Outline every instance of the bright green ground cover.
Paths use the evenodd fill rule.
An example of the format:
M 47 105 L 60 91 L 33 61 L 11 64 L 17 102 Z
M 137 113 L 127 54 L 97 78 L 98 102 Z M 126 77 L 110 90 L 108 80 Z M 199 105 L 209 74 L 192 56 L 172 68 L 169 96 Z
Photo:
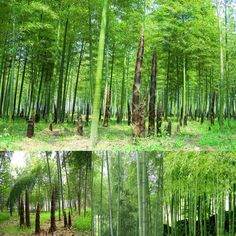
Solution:
M 118 126 L 114 120 L 112 120 L 108 128 L 99 127 L 99 140 L 96 149 L 134 150 L 135 149 L 140 150 L 195 150 L 236 150 L 236 121 L 231 120 L 231 126 L 229 129 L 225 121 L 224 128 L 220 131 L 217 121 L 216 123 L 209 132 L 209 121 L 205 121 L 202 125 L 198 122 L 194 121 L 188 122 L 188 126 L 180 128 L 180 133 L 176 132 L 177 126 L 177 122 L 173 120 L 172 127 L 172 137 L 167 136 L 165 132 L 166 122 L 162 124 L 163 133 L 162 137 L 153 136 L 144 138 L 132 139 L 131 132 L 131 127 L 127 126 L 126 122 Z M 37 123 L 35 126 L 35 137 L 31 140 L 26 137 L 27 124 L 25 120 L 17 120 L 11 123 L 11 124 L 3 120 L 0 120 L 0 150 L 35 150 L 91 150 L 89 138 L 90 130 L 90 125 L 84 128 L 84 136 L 77 135 L 76 124 L 69 124 L 65 123 L 63 124 L 53 125 L 53 133 L 48 128 L 49 124 L 44 122 Z
M 35 227 L 35 213 L 31 213 L 31 226 L 30 228 L 24 227 L 20 227 L 19 224 L 19 218 L 15 212 L 12 217 L 10 217 L 8 212 L 2 212 L 4 213 L 0 213 L 0 235 L 31 235 L 34 233 Z M 79 235 L 83 232 L 83 236 L 89 235 L 91 230 L 91 211 L 89 210 L 87 215 L 86 216 L 86 217 L 81 216 L 73 215 L 72 220 L 72 226 L 73 226 L 70 232 L 73 232 L 73 229 L 76 234 L 74 235 Z M 41 212 L 40 216 L 41 228 L 43 230 L 47 230 L 49 229 L 50 221 L 50 212 Z M 58 212 L 56 212 L 56 221 L 58 218 Z M 62 225 L 63 223 L 63 218 L 60 223 Z M 63 227 L 64 226 L 58 226 L 58 229 Z M 58 225 L 58 221 L 57 220 L 56 225 Z M 64 231 L 62 232 L 62 236 Z

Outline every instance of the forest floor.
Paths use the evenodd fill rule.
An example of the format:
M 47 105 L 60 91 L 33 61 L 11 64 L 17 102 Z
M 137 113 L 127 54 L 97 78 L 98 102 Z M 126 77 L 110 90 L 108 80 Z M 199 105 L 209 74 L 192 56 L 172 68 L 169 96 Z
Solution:
M 236 121 L 232 120 L 230 129 L 225 122 L 224 128 L 220 131 L 217 120 L 209 132 L 209 121 L 205 121 L 202 125 L 196 121 L 189 121 L 187 127 L 181 127 L 179 132 L 177 134 L 177 122 L 173 120 L 172 127 L 172 135 L 170 138 L 165 131 L 165 127 L 167 127 L 167 123 L 163 122 L 162 126 L 163 128 L 162 137 L 153 136 L 144 138 L 138 138 L 134 140 L 132 137 L 132 128 L 125 122 L 122 124 L 117 124 L 113 119 L 107 128 L 99 127 L 99 139 L 96 150 L 102 150 L 106 149 L 131 151 L 132 150 L 188 150 L 196 151 L 205 150 L 216 150 L 229 151 L 236 150 Z M 35 124 L 35 134 L 33 139 L 26 138 L 27 124 L 25 120 L 18 120 L 8 124 L 6 121 L 0 120 L 0 150 L 6 150 L 10 151 L 19 150 L 38 151 L 69 150 L 91 150 L 89 137 L 90 131 L 90 125 L 84 128 L 84 136 L 78 136 L 76 125 L 69 123 L 53 125 L 53 132 L 48 129 L 49 123 L 42 122 Z
M 22 227 L 19 226 L 19 218 L 16 214 L 11 217 L 6 217 L 4 221 L 0 221 L 0 235 L 2 236 L 15 235 L 19 236 L 36 235 L 34 234 L 35 226 L 35 214 L 31 214 L 31 226 L 30 228 Z M 76 229 L 74 227 L 68 228 L 64 228 L 63 221 L 56 220 L 56 224 L 57 230 L 52 234 L 56 236 L 88 236 L 92 235 L 90 230 L 86 230 L 82 232 L 80 232 Z M 53 235 L 51 234 L 49 233 L 50 223 L 50 213 L 48 212 L 42 212 L 40 216 L 41 220 L 41 231 L 40 235 L 42 236 L 47 235 Z M 9 216 L 9 213 L 0 213 L 3 214 L 8 214 Z

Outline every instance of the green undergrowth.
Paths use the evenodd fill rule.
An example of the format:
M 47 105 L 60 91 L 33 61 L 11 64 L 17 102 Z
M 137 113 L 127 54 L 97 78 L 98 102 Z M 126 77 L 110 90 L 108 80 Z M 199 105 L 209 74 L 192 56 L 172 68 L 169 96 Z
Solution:
M 6 213 L 0 213 L 0 235 L 32 235 L 30 234 L 34 233 L 35 227 L 35 213 L 31 213 L 30 215 L 31 225 L 29 228 L 25 226 L 20 227 L 19 224 L 19 218 L 15 212 L 12 217 L 10 217 L 8 212 L 4 212 Z M 41 212 L 40 215 L 40 220 L 41 226 L 46 222 L 50 220 L 50 212 Z M 58 218 L 58 212 L 56 212 L 56 218 Z
M 132 136 L 132 127 L 127 125 L 126 121 L 118 125 L 115 120 L 111 120 L 107 128 L 102 127 L 101 123 L 99 127 L 99 141 L 96 148 L 98 150 L 110 149 L 115 150 L 124 150 L 128 151 L 137 150 L 144 150 L 148 151 L 157 150 L 226 150 L 236 150 L 236 121 L 231 119 L 231 127 L 229 128 L 226 121 L 222 130 L 220 130 L 217 120 L 209 131 L 210 122 L 206 120 L 202 125 L 199 121 L 189 121 L 187 127 L 180 127 L 180 131 L 177 133 L 177 121 L 172 118 L 172 134 L 170 138 L 166 133 L 167 122 L 162 122 L 162 137 L 157 137 L 156 135 L 133 139 Z M 82 137 L 78 135 L 76 129 L 77 125 L 73 123 L 53 124 L 53 132 L 50 132 L 48 128 L 49 124 L 43 121 L 35 124 L 35 135 L 31 143 L 26 136 L 27 128 L 27 122 L 23 119 L 14 120 L 11 124 L 5 120 L 1 119 L 0 122 L 0 150 L 25 150 L 25 146 L 29 145 L 34 150 L 45 150 L 45 145 L 47 150 L 53 150 L 54 147 L 60 150 L 60 147 L 67 147 L 71 150 L 80 150 L 89 149 L 90 122 L 88 126 L 84 126 L 84 133 Z M 146 126 L 148 128 L 148 122 Z
M 86 216 L 84 217 L 83 215 L 79 216 L 76 216 L 74 219 L 73 227 L 78 231 L 82 232 L 91 231 L 92 226 L 91 225 L 91 210 L 88 210 Z
M 0 212 L 0 224 L 7 220 L 9 220 L 9 217 L 10 219 L 9 213 L 4 212 Z

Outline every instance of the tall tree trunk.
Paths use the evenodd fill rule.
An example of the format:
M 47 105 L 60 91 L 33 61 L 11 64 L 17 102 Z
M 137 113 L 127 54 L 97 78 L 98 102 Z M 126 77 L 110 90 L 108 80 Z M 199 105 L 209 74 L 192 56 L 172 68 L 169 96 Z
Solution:
M 118 183 L 118 191 L 117 206 L 117 228 L 116 235 L 119 236 L 120 234 L 120 152 L 118 152 L 117 163 L 117 169 L 118 181 L 117 185 Z
M 40 104 L 41 106 L 40 101 L 40 97 L 42 88 L 44 73 L 44 68 L 45 68 L 43 64 L 41 72 L 41 76 L 39 86 L 37 97 L 36 108 L 36 122 L 39 122 L 40 120 Z
M 142 219 L 142 207 L 141 196 L 141 192 L 140 175 L 140 160 L 138 152 L 135 152 L 136 159 L 137 165 L 137 184 L 138 200 L 138 214 L 139 224 L 138 222 L 139 228 L 139 234 L 137 235 L 142 236 L 143 236 Z
M 110 81 L 109 92 L 107 92 L 106 102 L 105 115 L 103 125 L 103 127 L 108 127 L 108 124 L 110 116 L 110 109 L 111 101 L 112 89 L 113 77 L 114 61 L 115 57 L 115 53 L 114 44 L 113 46 L 113 50 L 112 59 L 111 70 Z
M 61 162 L 59 152 L 57 152 L 58 163 L 59 167 L 60 183 L 61 198 L 62 206 L 62 210 L 64 221 L 65 224 L 66 222 L 66 225 L 63 226 L 66 226 L 67 225 L 67 218 L 64 205 L 64 195 L 63 182 L 62 173 Z
M 18 65 L 17 74 L 15 86 L 14 100 L 13 111 L 13 117 L 15 116 L 16 106 L 16 102 L 18 91 L 19 77 L 20 68 L 21 62 L 21 56 L 19 56 L 19 60 Z
M 82 169 L 80 166 L 79 175 L 79 182 L 78 197 L 78 212 L 80 216 L 81 214 L 81 192 L 82 178 Z
M 35 223 L 35 234 L 40 234 L 40 230 L 41 232 L 40 227 L 40 206 L 38 202 L 37 204 L 36 214 Z
M 54 186 L 52 190 L 51 201 L 51 216 L 50 227 L 49 232 L 52 233 L 56 231 L 56 227 L 55 216 L 55 211 L 56 205 L 55 200 L 56 202 L 55 195 L 55 190 Z
M 103 63 L 104 57 L 105 39 L 107 23 L 107 19 L 108 15 L 107 13 L 109 8 L 109 0 L 103 0 L 103 6 L 102 17 L 100 34 L 99 41 L 98 53 L 97 66 L 96 76 L 95 83 L 95 87 L 93 105 L 93 114 L 90 138 L 92 148 L 96 145 L 98 137 L 98 132 L 99 116 L 101 101 L 101 85 L 102 77 Z
M 23 197 L 20 197 L 20 226 L 23 226 L 25 222 L 24 213 L 24 202 Z
M 104 157 L 102 154 L 102 158 L 101 156 L 102 160 L 101 169 L 101 175 L 100 190 L 100 223 L 99 221 L 100 225 L 100 236 L 104 235 L 103 234 L 103 175 L 104 161 Z
M 226 87 L 226 103 L 227 113 L 228 127 L 231 127 L 230 120 L 231 116 L 230 101 L 230 95 L 229 97 L 230 89 L 229 71 L 229 60 L 228 43 L 228 9 L 228 1 L 226 0 L 224 1 L 225 13 L 225 23 L 224 21 L 225 27 L 225 45 L 226 49 L 225 52 L 225 69 Z
M 67 97 L 68 80 L 68 76 L 70 64 L 71 54 L 72 43 L 70 41 L 69 46 L 68 53 L 67 57 L 66 70 L 63 89 L 62 106 L 62 112 L 61 110 L 62 115 L 61 116 L 61 121 L 64 122 L 65 116 L 66 99 Z
M 88 160 L 86 163 L 85 179 L 85 182 L 84 189 L 85 187 L 84 192 L 84 217 L 86 217 L 87 202 L 87 190 L 88 176 Z
M 66 177 L 66 180 L 68 192 L 68 197 L 70 209 L 70 211 L 72 211 L 71 196 L 71 192 L 69 179 L 68 175 L 67 166 L 66 160 L 64 158 L 64 165 Z
M 61 219 L 61 195 L 60 197 L 61 193 L 60 186 L 61 186 L 60 181 L 60 171 L 59 158 L 59 154 L 57 151 L 56 155 L 57 171 L 57 176 L 58 192 L 58 212 L 59 222 Z
M 125 92 L 125 84 L 126 70 L 127 64 L 126 66 L 127 62 L 126 64 L 127 58 L 126 60 L 126 55 L 124 56 L 123 69 L 123 75 L 122 80 L 121 95 L 120 100 L 121 102 L 120 107 L 120 111 L 118 113 L 118 123 L 121 123 L 123 119 L 124 108 Z
M 183 124 L 186 114 L 186 59 L 184 55 L 183 64 L 183 87 L 182 102 L 182 113 L 181 120 L 181 124 Z
M 27 189 L 25 192 L 25 212 L 26 226 L 29 227 L 31 226 L 30 221 L 30 216 L 29 201 L 29 193 Z
M 224 91 L 223 87 L 224 83 L 224 54 L 223 41 L 222 30 L 220 20 L 220 11 L 221 5 L 220 7 L 220 2 L 219 0 L 218 7 L 218 26 L 219 30 L 220 54 L 220 75 L 219 92 L 219 106 L 218 117 L 220 129 L 224 128 L 223 127 L 223 115 L 224 97 Z
M 89 19 L 89 50 L 90 68 L 89 72 L 90 80 L 90 102 L 92 105 L 93 101 L 94 84 L 93 77 L 93 60 L 92 45 L 93 47 L 92 40 L 92 33 L 93 35 L 92 28 L 92 21 L 91 10 L 92 6 L 91 5 L 91 0 L 88 0 Z
M 77 72 L 76 82 L 75 86 L 74 95 L 72 109 L 72 116 L 71 120 L 73 123 L 75 109 L 76 99 L 78 87 L 79 76 L 80 74 L 80 70 L 83 58 L 84 48 L 84 42 L 82 42 L 79 61 Z
M 47 166 L 48 173 L 49 183 L 50 195 L 52 192 L 52 188 L 51 173 L 49 161 L 49 153 L 48 152 L 44 153 L 46 154 Z
M 142 74 L 142 66 L 144 50 L 144 34 L 142 29 L 142 32 L 139 44 L 137 55 L 135 70 L 135 74 L 134 78 L 133 89 L 132 109 L 132 115 L 133 133 L 133 137 L 137 137 L 140 136 L 139 121 L 139 115 L 140 95 L 140 86 Z
M 62 95 L 63 85 L 64 67 L 65 61 L 66 45 L 67 39 L 68 25 L 69 21 L 67 17 L 65 25 L 64 36 L 62 52 L 61 61 L 59 77 L 58 87 L 57 100 L 57 122 L 61 122 L 61 118 L 62 102 Z
M 156 126 L 156 128 L 157 136 L 161 136 L 161 132 L 162 118 L 162 105 L 160 101 L 157 108 Z
M 18 102 L 18 107 L 17 114 L 19 117 L 20 113 L 21 102 L 23 90 L 25 77 L 26 69 L 27 61 L 27 57 L 26 55 L 24 62 L 22 77 L 20 89 L 19 99 Z
M 143 232 L 142 236 L 146 236 L 146 222 L 147 224 L 146 219 L 146 204 L 147 206 L 146 201 L 146 162 L 145 153 L 142 153 L 142 228 Z
M 164 105 L 164 117 L 166 122 L 168 120 L 169 110 L 169 89 L 170 85 L 169 87 L 170 81 L 169 83 L 170 77 L 170 50 L 168 49 L 167 63 L 167 67 L 166 82 L 165 94 Z
M 154 49 L 152 63 L 151 79 L 150 90 L 150 94 L 149 111 L 149 135 L 153 135 L 155 132 L 155 112 L 156 94 L 156 83 L 157 65 L 157 56 L 156 49 Z
M 112 204 L 111 200 L 112 202 L 111 193 L 111 184 L 110 175 L 109 162 L 108 153 L 106 150 L 106 160 L 107 168 L 108 184 L 108 199 L 109 215 L 109 220 L 110 230 L 110 234 L 111 236 L 115 235 L 113 233 L 113 224 L 112 209 Z

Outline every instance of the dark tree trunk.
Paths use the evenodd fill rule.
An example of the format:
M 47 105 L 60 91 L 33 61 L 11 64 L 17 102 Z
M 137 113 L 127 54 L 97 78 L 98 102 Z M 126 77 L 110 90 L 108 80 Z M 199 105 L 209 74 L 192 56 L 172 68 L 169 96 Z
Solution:
M 205 119 L 204 115 L 205 116 L 203 111 L 202 113 L 201 111 L 201 124 L 205 123 L 204 122 L 204 117 Z
M 141 104 L 140 105 L 140 112 L 139 110 L 140 119 L 139 117 L 140 122 L 139 126 L 141 127 L 139 127 L 140 131 L 140 137 L 145 137 L 146 131 L 146 94 Z
M 168 122 L 167 131 L 167 133 L 170 137 L 172 133 L 172 123 L 170 119 Z
M 108 124 L 110 116 L 110 109 L 111 97 L 112 91 L 113 75 L 114 61 L 115 57 L 114 50 L 114 45 L 113 47 L 112 61 L 111 68 L 111 74 L 110 81 L 109 92 L 107 92 L 106 103 L 105 115 L 103 125 L 103 127 L 108 127 Z
M 182 120 L 183 122 L 183 107 L 182 105 L 181 109 L 180 122 L 179 120 L 180 123 L 181 128 L 183 124 Z
M 13 205 L 11 199 L 10 201 L 10 216 L 12 216 L 13 212 Z
M 52 131 L 53 131 L 53 123 L 51 122 L 49 126 L 49 130 Z
M 22 79 L 21 83 L 20 92 L 18 103 L 18 107 L 17 114 L 19 117 L 20 113 L 20 108 L 22 95 L 23 91 L 24 83 L 26 68 L 27 62 L 27 57 L 26 57 L 24 62 L 24 66 L 23 70 Z
M 80 166 L 79 175 L 79 182 L 78 197 L 78 212 L 80 216 L 81 214 L 81 190 L 82 176 L 82 169 Z
M 54 118 L 53 122 L 56 123 L 57 123 L 57 108 L 55 103 L 53 107 L 54 111 L 53 118 Z
M 18 201 L 18 216 L 20 216 L 21 212 L 21 196 L 19 194 Z
M 20 199 L 20 226 L 23 226 L 25 221 L 24 220 L 24 201 L 22 197 Z
M 84 189 L 85 187 L 84 192 L 84 217 L 86 217 L 87 209 L 86 211 L 87 207 L 87 189 L 88 175 L 88 161 L 86 164 L 85 182 Z
M 64 223 L 64 227 L 67 227 L 67 217 L 65 209 L 63 212 Z
M 140 136 L 139 121 L 140 116 L 139 115 L 140 95 L 140 85 L 142 74 L 142 66 L 144 50 L 144 36 L 143 31 L 142 33 L 139 44 L 137 55 L 135 70 L 135 73 L 133 87 L 132 109 L 132 115 L 133 133 L 133 137 L 137 137 Z
M 25 212 L 26 226 L 29 227 L 31 226 L 30 221 L 30 216 L 29 201 L 29 193 L 27 189 L 25 192 Z
M 107 91 L 106 98 L 106 102 L 105 115 L 103 123 L 103 127 L 108 127 L 108 124 L 110 116 L 110 93 L 111 92 Z
M 69 210 L 68 221 L 68 227 L 70 228 L 72 226 L 71 213 Z
M 70 64 L 71 52 L 72 45 L 70 41 L 69 46 L 67 60 L 66 70 L 64 82 L 63 96 L 62 99 L 62 108 L 61 112 L 62 112 L 61 121 L 63 124 L 65 117 L 65 108 L 66 104 L 67 92 L 67 86 L 68 88 L 67 84 L 69 68 Z
M 21 57 L 20 55 L 19 60 L 17 72 L 16 82 L 15 87 L 14 101 L 13 110 L 13 118 L 15 116 L 16 106 L 16 101 L 18 90 L 19 77 L 20 67 L 21 61 L 20 63 Z
M 127 104 L 128 108 L 128 126 L 132 125 L 131 124 L 131 109 L 129 101 L 128 102 Z
M 65 57 L 66 47 L 67 38 L 68 24 L 69 22 L 68 17 L 65 24 L 64 36 L 63 45 L 61 60 L 60 70 L 59 77 L 58 89 L 57 98 L 57 122 L 59 122 L 61 121 L 62 99 L 63 82 L 64 70 Z
M 161 136 L 161 132 L 162 118 L 162 106 L 160 101 L 158 106 L 157 113 L 157 118 L 156 123 L 157 123 L 156 127 L 157 126 L 156 128 L 157 132 L 157 136 Z
M 86 119 L 85 117 L 86 122 L 86 126 L 88 126 L 89 122 L 89 113 L 90 111 L 89 104 L 87 101 L 86 108 Z
M 55 200 L 56 202 L 55 195 L 55 188 L 53 188 L 51 198 L 51 223 L 50 227 L 49 232 L 52 233 L 56 231 L 55 215 L 55 207 L 56 209 Z
M 36 109 L 36 122 L 37 124 L 40 120 L 40 117 L 41 113 L 40 115 L 41 110 L 40 103 L 40 96 L 42 88 L 44 73 L 44 64 L 42 67 L 40 82 L 38 92 L 37 98 Z
M 35 226 L 35 234 L 40 234 L 40 207 L 38 202 L 37 205 L 36 213 Z
M 72 116 L 71 120 L 73 123 L 75 109 L 76 99 L 78 87 L 79 76 L 80 74 L 80 70 L 82 62 L 84 49 L 84 42 L 82 42 L 80 54 L 80 56 L 77 72 L 76 82 L 75 86 L 74 95 L 72 107 Z
M 155 131 L 155 111 L 156 93 L 156 83 L 157 65 L 157 56 L 156 49 L 155 49 L 153 54 L 152 65 L 151 79 L 150 90 L 150 94 L 149 111 L 149 135 L 153 135 Z
M 78 124 L 77 129 L 77 131 L 79 135 L 83 136 L 83 125 L 82 116 L 83 115 L 79 114 L 78 121 L 77 126 Z
M 28 138 L 32 138 L 34 135 L 34 122 L 32 118 L 31 117 L 28 121 L 27 136 Z
M 184 126 L 187 126 L 187 119 L 188 119 L 186 114 L 184 117 Z
M 215 97 L 215 93 L 213 93 L 211 104 L 210 115 L 211 126 L 215 125 L 214 124 L 215 115 L 214 112 L 214 107 Z

